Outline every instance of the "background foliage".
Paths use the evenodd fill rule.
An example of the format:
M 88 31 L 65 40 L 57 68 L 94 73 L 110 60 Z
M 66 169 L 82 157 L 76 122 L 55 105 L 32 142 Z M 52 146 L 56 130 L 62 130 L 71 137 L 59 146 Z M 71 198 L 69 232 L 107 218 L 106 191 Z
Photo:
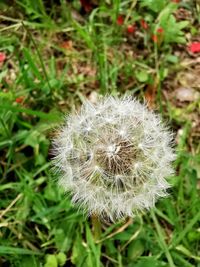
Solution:
M 190 45 L 199 42 L 200 4 L 196 1 L 145 0 L 123 1 L 52 1 L 32 0 L 10 1 L 0 1 L 0 167 L 0 266 L 38 267 L 75 266 L 131 266 L 140 267 L 181 266 L 185 267 L 200 266 L 200 232 L 199 223 L 200 217 L 199 182 L 200 176 L 199 113 L 200 107 L 199 94 L 200 76 L 199 53 L 194 53 Z M 178 156 L 175 165 L 177 171 L 175 177 L 170 177 L 171 188 L 169 197 L 158 202 L 155 209 L 145 214 L 139 214 L 132 220 L 122 221 L 115 224 L 104 224 L 100 240 L 94 243 L 91 221 L 86 218 L 71 205 L 70 200 L 55 184 L 56 177 L 50 172 L 50 139 L 57 133 L 53 130 L 62 121 L 63 113 L 74 112 L 85 98 L 95 101 L 96 94 L 133 95 L 142 100 L 146 98 L 150 107 L 158 110 L 169 123 L 176 135 L 177 152 Z

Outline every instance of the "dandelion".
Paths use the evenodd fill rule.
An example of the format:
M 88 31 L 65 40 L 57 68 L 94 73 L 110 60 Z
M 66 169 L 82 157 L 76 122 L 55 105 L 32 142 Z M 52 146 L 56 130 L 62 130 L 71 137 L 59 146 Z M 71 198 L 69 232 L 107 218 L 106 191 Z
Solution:
M 95 105 L 88 102 L 84 103 L 79 113 L 68 117 L 58 136 L 54 141 L 54 146 L 53 151 L 55 155 L 53 161 L 56 170 L 60 173 L 59 184 L 65 191 L 70 193 L 72 197 L 72 202 L 77 204 L 90 215 L 94 214 L 100 217 L 108 218 L 112 220 L 132 216 L 139 211 L 151 208 L 159 197 L 163 197 L 167 195 L 166 191 L 169 185 L 165 178 L 173 173 L 173 169 L 171 163 L 175 157 L 173 150 L 171 147 L 172 139 L 172 135 L 161 122 L 160 117 L 151 111 L 148 110 L 146 106 L 131 98 L 123 98 L 105 97 Z

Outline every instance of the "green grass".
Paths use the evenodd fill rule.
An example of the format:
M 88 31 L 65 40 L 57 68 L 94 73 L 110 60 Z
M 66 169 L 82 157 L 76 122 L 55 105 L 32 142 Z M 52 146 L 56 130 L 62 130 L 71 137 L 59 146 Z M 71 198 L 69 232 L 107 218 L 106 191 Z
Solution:
M 186 1 L 176 4 L 169 0 L 141 1 L 104 1 L 90 12 L 82 15 L 79 1 L 60 1 L 59 5 L 51 1 L 38 1 L 22 0 L 10 5 L 5 1 L 0 3 L 0 51 L 6 54 L 7 58 L 0 66 L 0 196 L 0 266 L 48 267 L 65 266 L 99 266 L 172 267 L 176 266 L 185 267 L 200 266 L 199 190 L 200 166 L 199 126 L 196 122 L 200 107 L 199 99 L 192 102 L 179 102 L 174 95 L 175 90 L 182 85 L 178 83 L 179 73 L 189 73 L 197 78 L 195 68 L 198 63 L 195 55 L 187 52 L 187 44 L 193 41 L 199 35 L 200 5 L 195 1 Z M 175 134 L 177 146 L 176 175 L 170 178 L 171 187 L 168 198 L 159 200 L 154 209 L 131 220 L 104 225 L 98 241 L 95 242 L 91 219 L 86 217 L 71 204 L 70 199 L 56 185 L 56 176 L 50 171 L 51 147 L 51 140 L 55 133 L 55 129 L 62 121 L 63 113 L 67 114 L 76 110 L 85 98 L 91 97 L 94 92 L 100 94 L 125 95 L 134 95 L 142 101 L 146 97 L 150 106 L 162 113 L 164 119 L 168 121 Z M 127 33 L 127 26 L 136 24 L 137 29 L 135 33 Z M 180 7 L 185 10 L 185 18 L 177 18 Z M 124 24 L 118 25 L 116 21 L 119 15 L 124 16 Z M 148 29 L 143 29 L 141 25 L 142 18 L 148 23 Z M 151 37 L 157 33 L 158 42 L 154 43 Z M 156 30 L 162 26 L 164 34 L 159 35 Z M 186 59 L 197 63 L 183 64 Z

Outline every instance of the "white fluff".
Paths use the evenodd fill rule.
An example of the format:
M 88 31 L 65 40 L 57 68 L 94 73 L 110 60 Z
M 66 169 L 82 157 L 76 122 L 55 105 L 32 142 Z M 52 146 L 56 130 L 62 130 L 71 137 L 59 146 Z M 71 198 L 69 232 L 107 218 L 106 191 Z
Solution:
M 114 220 L 128 216 L 132 216 L 139 210 L 148 209 L 154 205 L 157 198 L 167 196 L 166 190 L 169 186 L 165 178 L 173 173 L 171 163 L 175 158 L 174 150 L 171 148 L 172 138 L 172 134 L 162 125 L 160 117 L 147 109 L 145 105 L 140 104 L 137 100 L 130 98 L 124 98 L 104 97 L 96 106 L 88 102 L 84 103 L 79 114 L 69 116 L 66 120 L 66 124 L 62 127 L 58 137 L 54 141 L 54 156 L 53 163 L 56 171 L 60 172 L 59 184 L 63 187 L 65 191 L 71 193 L 73 202 L 78 204 L 88 214 L 94 214 Z

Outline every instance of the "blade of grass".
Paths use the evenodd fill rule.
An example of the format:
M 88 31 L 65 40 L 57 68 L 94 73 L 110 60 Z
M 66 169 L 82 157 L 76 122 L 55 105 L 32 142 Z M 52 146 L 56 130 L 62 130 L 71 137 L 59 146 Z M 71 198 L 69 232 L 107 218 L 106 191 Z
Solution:
M 31 110 L 32 109 L 23 108 L 16 106 L 3 104 L 0 106 L 0 110 L 7 109 L 5 110 L 10 110 L 17 113 L 23 113 L 23 112 L 29 115 L 31 115 L 45 119 L 48 119 L 54 121 L 54 120 L 57 121 L 59 120 L 59 116 L 56 114 L 48 114 L 41 111 Z
M 176 239 L 172 240 L 172 242 L 170 246 L 171 249 L 173 246 L 173 248 L 180 243 L 189 231 L 193 228 L 194 224 L 196 224 L 200 219 L 200 211 L 199 211 L 186 226 L 181 233 L 179 233 L 178 237 Z
M 101 249 L 101 245 L 99 244 L 95 244 L 95 242 L 93 238 L 93 236 L 89 227 L 87 223 L 86 226 L 86 235 L 89 248 L 90 248 L 94 258 L 95 258 L 95 265 L 96 267 L 100 267 L 100 261 Z M 91 261 L 93 260 L 91 259 L 90 259 Z
M 50 91 L 52 91 L 51 84 L 50 86 L 48 75 L 45 67 L 44 64 L 42 57 L 40 53 L 37 45 L 33 37 L 32 36 L 31 32 L 29 30 L 23 22 L 22 20 L 22 24 L 24 28 L 27 32 L 36 50 L 36 52 L 40 61 L 43 72 L 44 75 L 48 86 Z
M 18 248 L 7 246 L 0 246 L 0 255 L 10 254 L 27 255 L 42 255 L 42 253 L 36 251 L 32 251 L 27 249 L 22 248 Z
M 170 267 L 175 267 L 173 260 L 166 243 L 164 237 L 164 235 L 157 219 L 155 214 L 153 210 L 151 210 L 151 216 L 154 222 L 156 229 L 159 239 L 158 238 L 159 243 L 165 254 L 168 261 Z

